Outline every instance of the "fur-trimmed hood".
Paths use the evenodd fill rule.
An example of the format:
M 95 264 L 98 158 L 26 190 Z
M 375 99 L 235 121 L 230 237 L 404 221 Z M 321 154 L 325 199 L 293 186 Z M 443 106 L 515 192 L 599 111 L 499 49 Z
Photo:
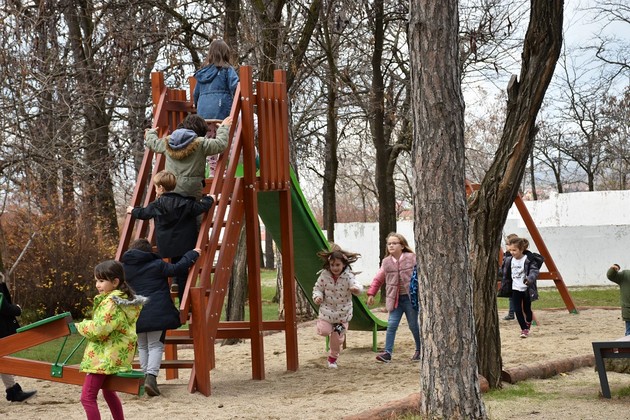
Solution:
M 171 135 L 167 137 L 167 143 L 169 148 L 173 150 L 180 150 L 185 148 L 195 140 L 198 136 L 196 132 L 190 129 L 180 128 L 173 131 Z
M 131 306 L 144 305 L 148 303 L 149 302 L 149 298 L 139 295 L 137 295 L 131 300 L 116 295 L 112 295 L 112 300 L 117 304 L 121 306 Z

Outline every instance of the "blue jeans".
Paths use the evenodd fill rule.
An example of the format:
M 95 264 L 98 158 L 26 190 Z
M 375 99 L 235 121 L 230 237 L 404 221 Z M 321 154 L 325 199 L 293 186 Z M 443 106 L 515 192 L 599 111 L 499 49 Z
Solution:
M 404 312 L 415 342 L 416 351 L 420 351 L 420 339 L 418 319 L 418 311 L 413 309 L 409 295 L 400 295 L 398 299 L 398 305 L 394 310 L 389 313 L 385 345 L 385 352 L 393 355 L 393 348 L 397 330 L 403 314 Z

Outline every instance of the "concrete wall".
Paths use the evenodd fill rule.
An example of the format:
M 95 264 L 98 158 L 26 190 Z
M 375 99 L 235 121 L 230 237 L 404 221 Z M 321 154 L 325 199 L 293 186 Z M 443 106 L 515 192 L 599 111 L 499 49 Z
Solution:
M 604 192 L 587 192 L 560 194 L 552 194 L 549 199 L 542 201 L 529 201 L 525 202 L 567 286 L 613 285 L 606 278 L 605 273 L 610 265 L 617 262 L 623 268 L 630 268 L 630 191 L 606 191 Z M 365 284 L 369 284 L 379 266 L 378 223 L 349 223 L 335 225 L 335 234 L 336 242 L 345 249 L 362 254 L 362 258 L 353 265 L 353 270 L 362 272 L 358 277 Z M 512 233 L 530 239 L 531 249 L 536 251 L 535 246 L 516 208 L 512 207 L 503 230 L 505 234 Z M 414 249 L 413 221 L 400 221 L 397 230 L 406 237 L 410 244 Z M 552 281 L 542 281 L 541 286 L 553 286 Z

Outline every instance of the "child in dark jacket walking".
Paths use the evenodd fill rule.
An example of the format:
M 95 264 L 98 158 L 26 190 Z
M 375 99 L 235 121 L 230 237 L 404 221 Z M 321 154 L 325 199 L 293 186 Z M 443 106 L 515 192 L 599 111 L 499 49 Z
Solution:
M 132 242 L 121 258 L 127 282 L 135 292 L 149 299 L 148 303 L 144 306 L 136 323 L 136 330 L 138 338 L 138 350 L 141 367 L 145 375 L 145 390 L 149 396 L 156 396 L 160 395 L 156 379 L 158 375 L 163 353 L 166 330 L 178 328 L 181 324 L 178 310 L 175 306 L 171 298 L 168 285 L 168 277 L 176 275 L 186 275 L 190 267 L 198 259 L 201 249 L 196 249 L 186 252 L 176 265 L 163 261 L 160 255 L 152 252 L 152 247 L 147 239 L 141 238 Z
M 195 247 L 198 234 L 196 217 L 210 210 L 215 200 L 213 196 L 205 196 L 198 202 L 192 197 L 186 197 L 174 192 L 177 182 L 175 175 L 168 171 L 160 171 L 153 177 L 157 199 L 151 203 L 146 208 L 140 207 L 128 207 L 127 212 L 135 218 L 145 220 L 155 218 L 157 248 L 161 257 L 170 258 L 172 263 L 177 263 L 184 254 Z M 187 279 L 187 273 L 180 274 L 174 278 L 174 284 L 177 284 L 180 301 L 183 297 Z
M 501 288 L 502 292 L 507 292 L 511 291 L 511 298 L 515 312 L 521 331 L 520 338 L 528 338 L 530 334 L 530 328 L 533 318 L 533 313 L 531 309 L 531 303 L 538 299 L 538 294 L 536 282 L 544 259 L 540 255 L 527 251 L 529 243 L 525 238 L 514 238 L 508 241 L 508 250 L 511 255 L 507 257 L 504 263 L 504 270 Z

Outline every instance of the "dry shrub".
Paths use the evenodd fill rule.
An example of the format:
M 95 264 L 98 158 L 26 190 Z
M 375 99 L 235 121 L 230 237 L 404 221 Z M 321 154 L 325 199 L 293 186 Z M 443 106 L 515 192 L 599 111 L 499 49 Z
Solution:
M 32 232 L 36 232 L 35 238 L 11 277 L 11 284 L 14 301 L 20 304 L 24 310 L 22 318 L 23 324 L 64 312 L 70 312 L 74 319 L 82 319 L 91 308 L 91 301 L 96 292 L 93 277 L 93 267 L 102 260 L 113 258 L 116 244 L 112 242 L 111 235 L 103 235 L 92 227 L 100 225 L 91 221 L 88 216 L 72 216 L 74 212 L 61 209 L 36 214 L 19 209 L 4 214 L 3 222 L 6 244 L 5 261 L 15 261 L 27 242 Z

